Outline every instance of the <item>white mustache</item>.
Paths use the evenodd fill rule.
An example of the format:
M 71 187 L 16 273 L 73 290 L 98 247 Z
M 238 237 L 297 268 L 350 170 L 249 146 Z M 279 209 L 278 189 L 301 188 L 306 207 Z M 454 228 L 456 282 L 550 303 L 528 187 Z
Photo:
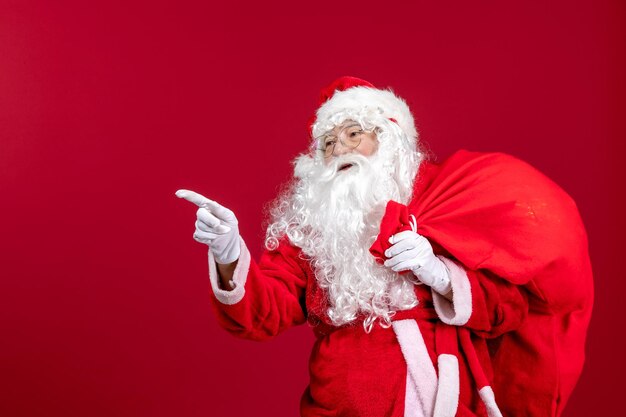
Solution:
M 336 177 L 339 172 L 340 172 L 341 168 L 347 165 L 352 165 L 351 170 L 361 171 L 370 165 L 370 161 L 365 156 L 358 154 L 345 154 L 333 159 L 324 169 L 320 176 L 320 180 L 324 180 L 329 181 Z

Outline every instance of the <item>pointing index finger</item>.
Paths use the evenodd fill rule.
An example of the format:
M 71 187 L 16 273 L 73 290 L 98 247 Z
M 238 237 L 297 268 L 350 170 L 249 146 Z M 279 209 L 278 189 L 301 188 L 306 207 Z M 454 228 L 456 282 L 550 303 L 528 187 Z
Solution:
M 177 197 L 184 199 L 200 207 L 208 208 L 209 207 L 215 207 L 216 203 L 200 194 L 189 190 L 181 189 L 175 192 Z
M 176 192 L 176 196 L 184 199 L 200 207 L 208 210 L 218 218 L 224 221 L 236 221 L 236 217 L 232 211 L 222 206 L 218 203 L 205 197 L 198 193 L 188 190 L 181 189 Z

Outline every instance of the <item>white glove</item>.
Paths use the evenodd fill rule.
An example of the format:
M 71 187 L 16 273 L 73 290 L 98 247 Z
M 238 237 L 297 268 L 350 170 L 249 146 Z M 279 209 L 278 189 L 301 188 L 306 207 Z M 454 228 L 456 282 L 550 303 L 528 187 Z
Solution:
M 434 255 L 432 247 L 427 238 L 411 230 L 407 230 L 393 235 L 388 241 L 393 245 L 384 252 L 388 259 L 383 264 L 396 272 L 410 270 L 423 283 L 429 286 L 440 294 L 445 295 L 451 290 L 451 284 L 448 270 L 444 263 Z
M 199 208 L 196 213 L 197 214 L 196 229 L 193 236 L 196 241 L 207 244 L 212 252 L 217 263 L 224 264 L 228 264 L 237 260 L 240 255 L 240 243 L 237 218 L 232 211 L 209 199 L 199 194 L 192 191 L 181 189 L 176 192 L 176 196 L 196 204 Z

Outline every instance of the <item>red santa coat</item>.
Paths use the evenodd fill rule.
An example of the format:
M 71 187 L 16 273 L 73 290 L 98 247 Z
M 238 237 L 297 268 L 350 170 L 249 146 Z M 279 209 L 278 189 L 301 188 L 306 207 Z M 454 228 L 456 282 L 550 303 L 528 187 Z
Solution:
M 418 232 L 428 238 L 451 272 L 453 295 L 452 303 L 423 285 L 414 287 L 420 304 L 413 309 L 396 313 L 392 329 L 375 328 L 366 335 L 361 319 L 344 327 L 334 327 L 327 317 L 327 300 L 302 252 L 284 239 L 275 251 L 266 251 L 256 264 L 242 240 L 241 255 L 234 276 L 235 290 L 221 291 L 214 261 L 209 253 L 209 272 L 214 295 L 213 302 L 220 324 L 234 335 L 256 340 L 268 339 L 293 325 L 309 322 L 317 338 L 310 359 L 310 383 L 301 399 L 302 416 L 499 416 L 559 416 L 579 376 L 584 358 L 584 342 L 591 311 L 593 291 L 585 231 L 573 201 L 557 186 L 529 165 L 506 155 L 473 153 L 460 151 L 440 165 L 423 163 L 416 181 L 414 197 L 408 208 L 418 221 Z

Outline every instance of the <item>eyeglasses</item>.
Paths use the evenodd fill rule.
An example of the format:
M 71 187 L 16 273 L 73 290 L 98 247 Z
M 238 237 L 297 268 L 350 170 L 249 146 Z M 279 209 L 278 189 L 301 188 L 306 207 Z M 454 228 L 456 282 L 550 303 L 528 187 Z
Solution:
M 320 146 L 319 150 L 324 153 L 324 157 L 328 158 L 333 155 L 336 143 L 339 141 L 345 148 L 352 149 L 358 147 L 362 140 L 367 135 L 365 134 L 370 133 L 374 130 L 365 130 L 359 123 L 351 122 L 344 126 L 336 133 L 331 133 L 337 129 L 334 129 L 316 138 L 317 142 Z

